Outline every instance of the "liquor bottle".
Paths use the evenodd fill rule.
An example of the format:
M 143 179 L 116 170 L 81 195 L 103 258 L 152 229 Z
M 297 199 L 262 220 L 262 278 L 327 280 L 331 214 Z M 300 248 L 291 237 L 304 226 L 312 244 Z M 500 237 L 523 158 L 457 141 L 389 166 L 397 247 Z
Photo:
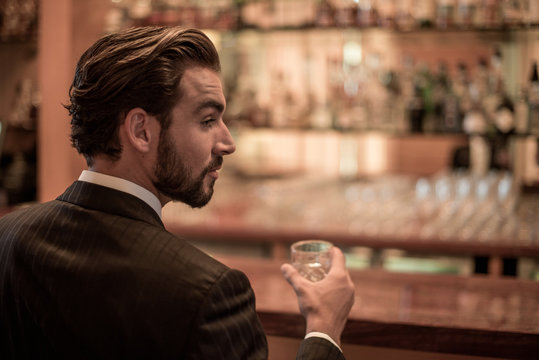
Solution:
M 435 0 L 416 0 L 413 7 L 413 17 L 417 28 L 433 28 L 435 21 L 436 9 L 436 5 Z
M 395 1 L 391 0 L 378 0 L 377 4 L 378 8 L 378 26 L 385 28 L 394 28 L 396 23 L 396 6 Z
M 238 27 L 240 23 L 240 13 L 241 9 L 240 5 L 233 0 L 221 0 L 210 3 L 204 1 L 197 3 L 198 13 L 198 19 L 199 26 L 204 26 L 209 28 L 213 28 L 223 30 L 233 29 Z M 206 10 L 205 14 L 202 10 Z
M 469 28 L 474 25 L 477 8 L 477 0 L 457 0 L 457 4 L 455 18 L 456 25 L 461 28 Z
M 436 11 L 436 27 L 441 29 L 445 29 L 450 28 L 454 25 L 455 5 L 455 0 L 437 0 Z
M 523 18 L 522 20 L 525 26 L 531 26 L 539 23 L 539 1 L 535 0 L 523 0 L 524 3 L 523 8 Z
M 472 75 L 469 87 L 470 96 L 480 103 L 483 103 L 486 99 L 488 94 L 490 90 L 489 85 L 489 67 L 487 59 L 483 57 L 480 57 L 477 62 L 477 65 L 472 70 Z M 489 108 L 495 108 L 495 104 L 493 107 L 486 106 Z
M 281 27 L 285 28 L 289 27 L 298 28 L 309 26 L 312 26 L 315 21 L 317 10 L 314 3 L 310 0 L 273 0 L 271 5 L 273 14 L 274 22 L 273 26 L 278 28 Z
M 527 90 L 524 86 L 518 92 L 515 102 L 515 126 L 517 134 L 526 134 L 528 131 L 528 115 L 529 111 L 527 95 Z
M 479 94 L 481 103 L 483 107 L 489 125 L 495 128 L 496 114 L 497 110 L 503 102 L 505 97 L 507 97 L 505 93 L 504 82 L 502 71 L 502 58 L 501 53 L 497 48 L 491 58 L 490 64 L 485 60 L 480 60 L 481 64 L 480 66 L 481 78 L 478 80 L 482 82 L 480 89 L 482 90 Z
M 524 8 L 524 4 L 525 5 L 523 0 L 502 0 L 501 7 L 501 15 L 504 25 L 509 26 L 514 26 L 521 25 L 523 22 L 524 13 L 523 15 Z
M 469 135 L 470 161 L 470 173 L 477 176 L 485 176 L 490 166 L 491 160 L 491 151 L 489 142 L 486 136 L 487 130 L 487 122 L 485 118 L 483 110 L 477 98 L 472 97 L 469 110 L 465 113 L 463 121 L 463 129 L 465 133 Z
M 459 100 L 452 88 L 450 83 L 448 89 L 447 87 L 447 92 L 443 100 L 442 109 L 442 132 L 451 133 L 457 133 L 462 132 L 463 113 L 460 106 Z
M 343 27 L 348 27 L 356 25 L 357 14 L 358 10 L 358 5 L 356 1 L 352 0 L 339 0 L 334 2 L 335 6 L 334 10 L 335 10 L 334 16 L 335 18 L 335 22 L 336 26 Z
M 424 99 L 423 99 L 421 86 L 415 84 L 414 89 L 414 94 L 408 106 L 408 116 L 409 120 L 410 132 L 415 133 L 422 133 L 424 129 L 425 107 Z
M 419 66 L 416 72 L 415 79 L 415 84 L 419 87 L 422 99 L 423 109 L 424 113 L 423 117 L 423 132 L 430 132 L 434 130 L 435 126 L 434 114 L 433 93 L 433 79 L 429 68 L 427 64 L 423 64 Z
M 404 132 L 405 126 L 404 122 L 406 121 L 405 116 L 406 111 L 403 99 L 400 80 L 398 72 L 391 70 L 385 74 L 385 85 L 387 94 L 386 107 L 388 114 L 388 120 L 384 129 L 386 131 L 390 133 L 399 133 Z
M 329 0 L 320 0 L 317 8 L 315 21 L 315 25 L 319 27 L 330 27 L 335 25 L 335 10 L 332 4 Z
M 515 111 L 513 102 L 508 96 L 504 96 L 495 112 L 494 125 L 494 134 L 491 138 L 490 144 L 491 148 L 491 159 L 490 168 L 508 170 L 512 170 L 514 166 L 512 152 L 513 135 L 515 134 Z
M 501 22 L 500 7 L 499 0 L 482 0 L 479 8 L 478 21 L 478 26 L 485 28 L 494 28 L 500 26 Z
M 131 4 L 124 1 L 119 3 L 128 13 L 129 18 L 133 21 L 135 26 L 141 26 L 148 25 L 157 24 L 160 20 L 158 12 L 154 9 L 152 4 L 149 2 L 138 2 Z
M 413 16 L 412 15 L 413 4 L 413 0 L 399 0 L 395 5 L 395 23 L 398 28 L 402 31 L 408 31 L 413 29 L 415 25 Z
M 530 76 L 528 94 L 528 126 L 529 130 L 532 135 L 539 136 L 539 78 L 537 61 L 533 61 L 532 68 Z
M 434 128 L 436 132 L 445 132 L 452 126 L 447 126 L 445 123 L 445 111 L 446 113 L 445 105 L 451 94 L 447 64 L 443 62 L 439 62 L 437 71 L 433 77 L 432 93 L 433 113 L 435 123 Z
M 357 15 L 356 24 L 361 27 L 372 27 L 378 25 L 378 11 L 375 0 L 358 0 L 358 8 Z
M 470 78 L 468 66 L 465 63 L 461 62 L 457 66 L 457 70 L 454 82 L 452 84 L 452 88 L 453 92 L 457 98 L 458 104 L 458 109 L 459 117 L 463 120 L 465 115 L 471 108 L 470 83 Z
M 127 25 L 130 20 L 129 12 L 126 6 L 120 2 L 114 2 L 111 6 L 107 12 L 105 16 L 105 26 L 104 30 L 107 34 L 119 31 Z
M 501 101 L 496 110 L 494 123 L 495 129 L 497 133 L 506 135 L 511 134 L 515 132 L 515 107 L 513 101 L 505 94 Z
M 486 62 L 484 59 L 480 59 L 472 78 L 468 81 L 467 68 L 463 63 L 459 67 L 459 77 L 456 89 L 459 93 L 460 110 L 463 114 L 463 128 L 464 132 L 470 135 L 477 135 L 482 136 L 487 134 L 489 122 L 485 113 L 485 108 L 483 102 L 487 87 L 487 77 Z

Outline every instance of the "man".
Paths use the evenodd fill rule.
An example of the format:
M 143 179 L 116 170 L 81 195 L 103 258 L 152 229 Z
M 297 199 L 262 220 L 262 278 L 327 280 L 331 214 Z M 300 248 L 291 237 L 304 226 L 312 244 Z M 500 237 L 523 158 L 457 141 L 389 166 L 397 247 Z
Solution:
M 30 358 L 111 359 L 137 358 L 214 359 L 267 359 L 267 342 L 255 310 L 254 293 L 245 275 L 220 263 L 166 231 L 161 220 L 161 207 L 172 200 L 181 201 L 193 207 L 202 207 L 210 200 L 224 157 L 236 151 L 234 142 L 223 120 L 225 101 L 219 76 L 220 65 L 216 49 L 204 34 L 196 30 L 158 27 L 132 29 L 100 39 L 81 56 L 70 92 L 71 138 L 73 145 L 86 159 L 89 168 L 56 200 L 9 214 L 0 220 L 0 359 Z M 338 341 L 353 302 L 353 287 L 341 251 L 334 249 L 331 273 L 322 282 L 312 283 L 302 278 L 289 264 L 282 265 L 283 274 L 296 290 L 301 311 L 306 319 L 308 336 L 301 344 L 297 357 L 303 359 L 343 359 Z

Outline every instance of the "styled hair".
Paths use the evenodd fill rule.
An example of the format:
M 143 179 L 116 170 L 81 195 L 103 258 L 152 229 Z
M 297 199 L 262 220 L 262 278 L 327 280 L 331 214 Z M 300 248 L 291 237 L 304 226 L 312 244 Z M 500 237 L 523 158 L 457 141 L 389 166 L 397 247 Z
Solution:
M 74 79 L 69 91 L 70 104 L 65 106 L 71 117 L 71 142 L 78 152 L 84 156 L 89 166 L 93 165 L 93 156 L 103 153 L 113 161 L 119 159 L 122 150 L 118 134 L 118 129 L 125 116 L 131 109 L 139 107 L 157 118 L 163 131 L 167 129 L 170 123 L 170 114 L 173 107 L 180 99 L 179 86 L 180 80 L 186 69 L 193 67 L 205 67 L 220 73 L 220 64 L 218 54 L 213 44 L 205 34 L 199 30 L 176 27 L 139 27 L 104 36 L 83 53 L 77 65 Z

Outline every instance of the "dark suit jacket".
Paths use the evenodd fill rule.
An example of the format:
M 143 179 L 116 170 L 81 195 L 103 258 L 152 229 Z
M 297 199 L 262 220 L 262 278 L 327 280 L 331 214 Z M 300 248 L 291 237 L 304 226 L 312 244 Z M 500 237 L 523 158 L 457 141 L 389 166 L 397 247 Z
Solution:
M 11 213 L 0 219 L 0 359 L 45 358 L 98 359 L 148 358 L 155 359 L 267 359 L 267 342 L 255 310 L 254 294 L 246 276 L 237 270 L 232 270 L 166 231 L 160 219 L 150 206 L 132 195 L 90 183 L 77 181 L 56 200 Z M 340 359 L 343 355 L 332 345 L 324 339 L 309 339 L 302 342 L 298 355 L 302 359 Z

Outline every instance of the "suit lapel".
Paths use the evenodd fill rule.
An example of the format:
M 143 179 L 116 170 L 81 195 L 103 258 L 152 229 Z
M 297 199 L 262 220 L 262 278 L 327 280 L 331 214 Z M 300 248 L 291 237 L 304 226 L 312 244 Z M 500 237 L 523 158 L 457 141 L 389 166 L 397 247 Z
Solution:
M 157 226 L 164 227 L 163 223 L 156 212 L 146 203 L 140 199 L 130 194 L 103 186 L 83 181 L 75 181 L 64 193 L 57 198 L 57 200 L 71 203 L 86 208 L 144 221 Z

